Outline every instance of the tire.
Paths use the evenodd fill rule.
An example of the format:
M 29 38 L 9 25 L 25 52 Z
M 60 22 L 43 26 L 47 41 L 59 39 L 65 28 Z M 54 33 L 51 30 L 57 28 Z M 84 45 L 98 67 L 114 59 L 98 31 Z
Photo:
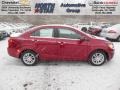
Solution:
M 91 64 L 94 66 L 100 66 L 104 64 L 107 60 L 107 58 L 106 54 L 102 51 L 97 51 L 93 52 L 90 56 L 90 60 L 89 58 L 90 65 Z
M 120 35 L 117 39 L 118 42 L 120 42 Z
M 0 36 L 0 40 L 4 39 L 3 38 L 3 36 Z
M 36 56 L 37 54 L 35 52 L 31 51 L 28 50 L 28 51 L 23 52 L 20 58 L 21 58 L 21 62 L 22 61 L 24 65 L 29 66 L 33 66 L 37 64 L 38 62 L 38 57 Z

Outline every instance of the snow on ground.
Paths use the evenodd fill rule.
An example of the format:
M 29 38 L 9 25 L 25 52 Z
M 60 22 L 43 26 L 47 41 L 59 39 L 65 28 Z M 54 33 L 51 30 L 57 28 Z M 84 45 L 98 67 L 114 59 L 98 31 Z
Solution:
M 120 55 L 120 43 L 116 42 L 114 42 L 115 48 L 116 49 L 114 58 L 109 62 L 103 65 L 104 66 L 95 67 L 97 66 L 92 66 L 84 62 L 43 62 L 39 64 L 36 66 L 28 67 L 23 65 L 21 61 L 15 58 L 11 57 L 7 54 L 7 40 L 9 39 L 4 40 L 0 41 L 0 85 L 0 90 L 120 90 L 120 59 L 119 61 Z

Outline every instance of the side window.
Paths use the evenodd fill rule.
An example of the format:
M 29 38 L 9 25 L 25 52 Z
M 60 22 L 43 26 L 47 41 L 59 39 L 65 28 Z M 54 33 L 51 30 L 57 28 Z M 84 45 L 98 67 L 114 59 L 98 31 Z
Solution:
M 53 37 L 53 29 L 49 28 L 44 28 L 46 29 L 41 29 L 34 32 L 33 32 L 31 36 L 46 37 Z
M 31 36 L 40 36 L 40 31 L 39 30 L 34 32 L 33 32 Z
M 80 39 L 80 35 L 75 32 L 71 30 L 65 29 L 59 29 L 59 38 L 65 38 L 76 39 Z

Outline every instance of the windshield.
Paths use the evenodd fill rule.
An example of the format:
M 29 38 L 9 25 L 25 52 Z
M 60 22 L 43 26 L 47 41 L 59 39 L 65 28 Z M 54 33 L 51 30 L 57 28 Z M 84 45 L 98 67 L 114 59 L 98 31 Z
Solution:
M 96 36 L 90 34 L 86 32 L 84 32 L 80 29 L 76 27 L 72 27 L 75 29 L 76 29 L 89 37 L 93 37 L 92 38 Z

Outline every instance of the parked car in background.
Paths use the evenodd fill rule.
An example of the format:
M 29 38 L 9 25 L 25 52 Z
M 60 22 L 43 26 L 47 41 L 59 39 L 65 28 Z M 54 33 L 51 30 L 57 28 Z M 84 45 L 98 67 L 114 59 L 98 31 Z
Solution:
M 1 31 L 3 35 L 4 38 L 9 37 L 9 34 L 5 31 Z
M 110 27 L 103 29 L 100 35 L 108 39 L 117 40 L 119 43 L 120 41 L 120 24 L 115 24 L 117 25 L 114 25 Z
M 5 31 L 9 34 L 13 33 L 11 32 L 14 31 L 16 32 L 17 31 L 24 31 L 24 30 L 29 28 L 33 26 L 32 24 L 26 23 L 14 23 L 4 22 L 0 22 L 0 31 Z
M 81 30 L 82 31 L 86 33 L 88 32 L 88 31 L 87 27 L 82 27 Z
M 11 34 L 10 37 L 16 37 L 22 34 L 23 33 L 17 33 L 15 32 Z
M 0 39 L 1 41 L 4 37 L 2 32 L 0 30 Z
M 3 39 L 9 36 L 7 32 L 5 31 L 0 31 L 0 39 Z
M 114 48 L 113 44 L 109 41 L 105 39 L 90 35 L 81 31 L 77 28 L 72 27 L 67 25 L 43 25 L 35 27 L 34 27 L 30 29 L 26 32 L 16 37 L 10 37 L 10 38 L 8 42 L 8 51 L 9 55 L 18 58 L 22 59 L 21 60 L 24 64 L 29 66 L 34 65 L 39 61 L 45 60 L 43 61 L 57 60 L 55 61 L 62 60 L 68 60 L 68 61 L 72 60 L 72 61 L 76 60 L 87 61 L 94 65 L 98 66 L 103 64 L 107 61 L 111 60 L 114 54 Z
M 94 27 L 89 27 L 88 32 L 90 34 L 94 35 L 99 36 L 102 30 L 103 29 L 99 26 L 92 26 Z
M 88 23 L 77 23 L 72 25 L 72 26 L 80 29 L 80 30 L 84 27 L 86 27 L 88 30 L 89 27 L 96 26 L 98 24 L 95 22 L 90 22 Z

